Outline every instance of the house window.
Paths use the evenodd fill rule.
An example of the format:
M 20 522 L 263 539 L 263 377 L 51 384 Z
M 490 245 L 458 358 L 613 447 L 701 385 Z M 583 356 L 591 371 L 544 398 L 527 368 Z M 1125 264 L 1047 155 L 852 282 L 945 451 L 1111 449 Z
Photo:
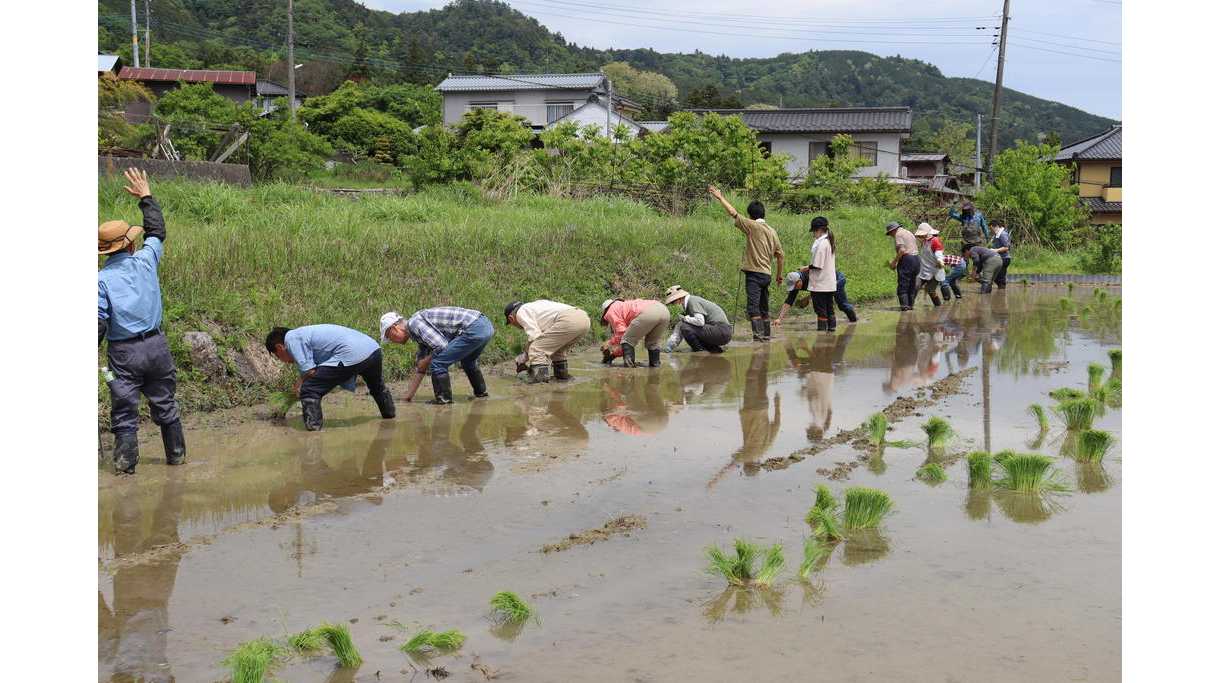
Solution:
M 770 157 L 772 152 L 772 142 L 768 141 L 762 141 L 758 143 L 759 147 L 762 152 L 764 157 Z
M 468 106 L 468 110 L 483 109 L 490 109 L 494 110 L 498 109 L 498 102 L 471 102 Z
M 1121 166 L 1114 166 L 1110 168 L 1110 180 L 1109 184 L 1111 187 L 1122 188 L 1121 173 Z
M 874 141 L 873 142 L 855 141 L 852 146 L 852 155 L 865 160 L 868 166 L 877 166 L 878 143 Z
M 550 124 L 562 118 L 570 113 L 574 110 L 574 102 L 546 102 L 547 123 Z
M 809 162 L 812 163 L 817 157 L 829 154 L 829 143 L 822 141 L 810 141 L 808 144 L 808 154 Z

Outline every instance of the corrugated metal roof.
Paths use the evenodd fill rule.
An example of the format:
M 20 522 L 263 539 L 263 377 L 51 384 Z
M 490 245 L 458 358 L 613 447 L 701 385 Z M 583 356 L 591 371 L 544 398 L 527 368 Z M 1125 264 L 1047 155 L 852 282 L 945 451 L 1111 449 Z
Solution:
M 911 132 L 912 114 L 910 107 L 858 107 L 853 108 L 749 109 L 696 109 L 691 111 L 695 113 L 714 113 L 740 116 L 747 126 L 759 132 L 768 133 L 844 133 L 867 132 Z
M 605 78 L 599 73 L 577 73 L 573 74 L 520 74 L 498 75 L 450 75 L 434 88 L 442 92 L 493 91 L 542 89 L 591 89 L 599 87 Z
M 948 155 L 944 153 L 911 153 L 900 155 L 900 162 L 904 163 L 911 162 L 932 162 L 943 161 L 947 159 Z
M 1086 197 L 1081 200 L 1090 213 L 1122 213 L 1122 202 L 1108 202 L 1099 197 Z
M 183 69 L 136 68 L 124 66 L 117 75 L 121 79 L 146 81 L 189 82 L 208 82 L 227 85 L 255 85 L 256 79 L 256 73 L 252 71 L 187 70 Z
M 108 55 L 101 54 L 97 55 L 99 72 L 106 71 L 113 71 L 113 70 L 120 59 L 117 55 Z
M 1054 161 L 1093 160 L 1121 160 L 1122 156 L 1121 148 L 1122 132 L 1122 126 L 1119 124 L 1104 132 L 1086 139 L 1064 146 Z

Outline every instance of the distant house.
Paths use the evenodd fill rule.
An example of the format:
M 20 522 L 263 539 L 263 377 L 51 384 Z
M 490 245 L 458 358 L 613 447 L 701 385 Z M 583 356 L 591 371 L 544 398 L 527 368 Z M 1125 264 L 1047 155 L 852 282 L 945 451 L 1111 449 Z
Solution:
M 599 133 L 604 135 L 608 114 L 603 98 L 595 96 L 590 96 L 589 100 L 564 116 L 547 124 L 546 128 L 552 128 L 566 122 L 574 122 L 582 128 L 589 125 L 599 126 Z M 631 131 L 633 136 L 639 136 L 646 131 L 641 125 L 616 110 L 615 112 L 609 114 L 609 122 L 612 130 L 620 125 L 626 125 Z
M 697 114 L 714 113 L 739 116 L 747 126 L 756 131 L 765 154 L 789 154 L 788 168 L 792 178 L 804 178 L 813 159 L 830 152 L 830 141 L 838 134 L 850 134 L 855 142 L 853 152 L 869 162 L 857 171 L 857 177 L 886 175 L 899 178 L 902 140 L 911 137 L 912 113 L 910 107 L 856 107 L 850 108 L 725 109 L 706 109 L 690 110 Z
M 943 153 L 909 153 L 901 155 L 900 160 L 902 177 L 911 178 L 930 178 L 940 175 L 948 175 L 950 162 L 948 154 Z
M 1078 185 L 1080 198 L 1090 213 L 1090 222 L 1094 224 L 1122 223 L 1122 182 L 1121 165 L 1122 127 L 1119 123 L 1106 131 L 1085 139 L 1064 146 L 1054 159 L 1056 163 L 1070 165 L 1073 169 L 1071 182 Z
M 275 99 L 288 97 L 288 89 L 280 84 L 265 79 L 257 79 L 255 84 L 256 102 L 256 107 L 263 115 L 276 110 Z M 298 93 L 296 97 L 296 104 L 299 109 L 305 99 Z
M 668 121 L 636 121 L 640 126 L 650 133 L 659 133 L 667 131 L 669 126 Z
M 104 74 L 108 74 L 116 75 L 122 67 L 122 61 L 120 57 L 116 55 L 97 54 L 98 64 L 98 76 L 100 77 Z
M 256 74 L 252 71 L 231 71 L 143 68 L 136 68 L 123 66 L 117 75 L 120 79 L 138 81 L 147 87 L 158 97 L 178 87 L 180 83 L 208 82 L 213 84 L 214 91 L 240 104 L 256 98 Z
M 598 73 L 568 74 L 454 75 L 450 75 L 435 87 L 443 99 L 443 124 L 456 125 L 465 113 L 474 109 L 493 109 L 523 116 L 535 131 L 541 131 L 554 122 L 567 116 L 594 98 L 605 99 L 609 85 L 605 75 Z M 639 112 L 639 105 L 615 95 L 613 105 L 616 112 L 628 115 Z

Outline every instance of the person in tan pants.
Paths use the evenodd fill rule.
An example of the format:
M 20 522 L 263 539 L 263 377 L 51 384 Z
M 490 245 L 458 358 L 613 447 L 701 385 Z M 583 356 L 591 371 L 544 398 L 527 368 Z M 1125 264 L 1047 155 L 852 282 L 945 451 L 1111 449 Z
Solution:
M 625 367 L 637 367 L 635 359 L 635 349 L 642 340 L 648 351 L 649 367 L 660 367 L 661 345 L 667 335 L 670 318 L 669 309 L 658 300 L 635 299 L 631 300 L 610 299 L 603 302 L 601 309 L 601 321 L 612 328 L 612 337 L 602 345 L 604 363 L 610 363 L 614 357 L 623 356 Z
M 525 351 L 517 360 L 518 371 L 529 369 L 529 384 L 549 382 L 548 369 L 553 366 L 555 380 L 566 381 L 572 379 L 568 371 L 566 352 L 591 330 L 590 318 L 585 311 L 569 305 L 544 299 L 528 302 L 513 301 L 505 307 L 506 323 L 526 331 L 527 339 Z

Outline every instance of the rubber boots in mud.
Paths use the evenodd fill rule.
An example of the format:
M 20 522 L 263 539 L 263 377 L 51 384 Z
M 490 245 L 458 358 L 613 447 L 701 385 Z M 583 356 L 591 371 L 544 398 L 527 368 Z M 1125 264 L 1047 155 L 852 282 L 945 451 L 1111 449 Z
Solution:
M 464 369 L 465 373 L 474 393 L 475 398 L 484 398 L 488 397 L 487 385 L 481 370 L 476 366 Z
M 655 368 L 660 367 L 661 352 L 660 349 L 648 349 L 648 366 L 651 368 Z
M 534 365 L 529 367 L 529 376 L 526 384 L 549 383 L 550 380 L 549 375 L 550 368 L 546 365 Z
M 568 360 L 557 360 L 552 363 L 553 369 L 553 376 L 556 381 L 569 381 L 573 379 L 568 370 Z
M 764 339 L 769 342 L 772 338 L 771 320 L 769 318 L 764 318 L 762 321 L 763 325 Z
M 116 473 L 125 474 L 134 474 L 139 458 L 138 438 L 136 432 L 124 432 L 115 434 L 113 462 Z
M 612 354 L 609 350 L 603 349 L 602 352 L 602 363 L 605 365 L 611 365 L 614 358 Z
M 379 394 L 373 394 L 373 398 L 378 408 L 383 419 L 392 419 L 396 417 L 396 408 L 392 394 L 388 388 L 382 390 Z
M 635 349 L 631 344 L 623 343 L 621 345 L 623 358 L 625 367 L 638 367 L 635 358 Z
M 441 373 L 432 375 L 431 378 L 434 394 L 434 398 L 427 403 L 434 405 L 447 405 L 453 403 L 450 375 L 447 371 Z
M 826 318 L 821 317 L 817 319 L 817 331 L 827 331 L 828 327 L 828 323 Z
M 161 433 L 167 465 L 176 466 L 184 463 L 186 456 L 186 447 L 183 429 L 180 420 L 161 426 Z
M 753 336 L 753 341 L 757 342 L 766 341 L 765 336 L 765 331 L 762 319 L 751 319 L 750 323 Z
M 308 398 L 310 399 L 301 399 L 302 413 L 305 428 L 309 431 L 317 431 L 322 429 L 323 423 L 323 417 L 320 403 L 320 399 Z

